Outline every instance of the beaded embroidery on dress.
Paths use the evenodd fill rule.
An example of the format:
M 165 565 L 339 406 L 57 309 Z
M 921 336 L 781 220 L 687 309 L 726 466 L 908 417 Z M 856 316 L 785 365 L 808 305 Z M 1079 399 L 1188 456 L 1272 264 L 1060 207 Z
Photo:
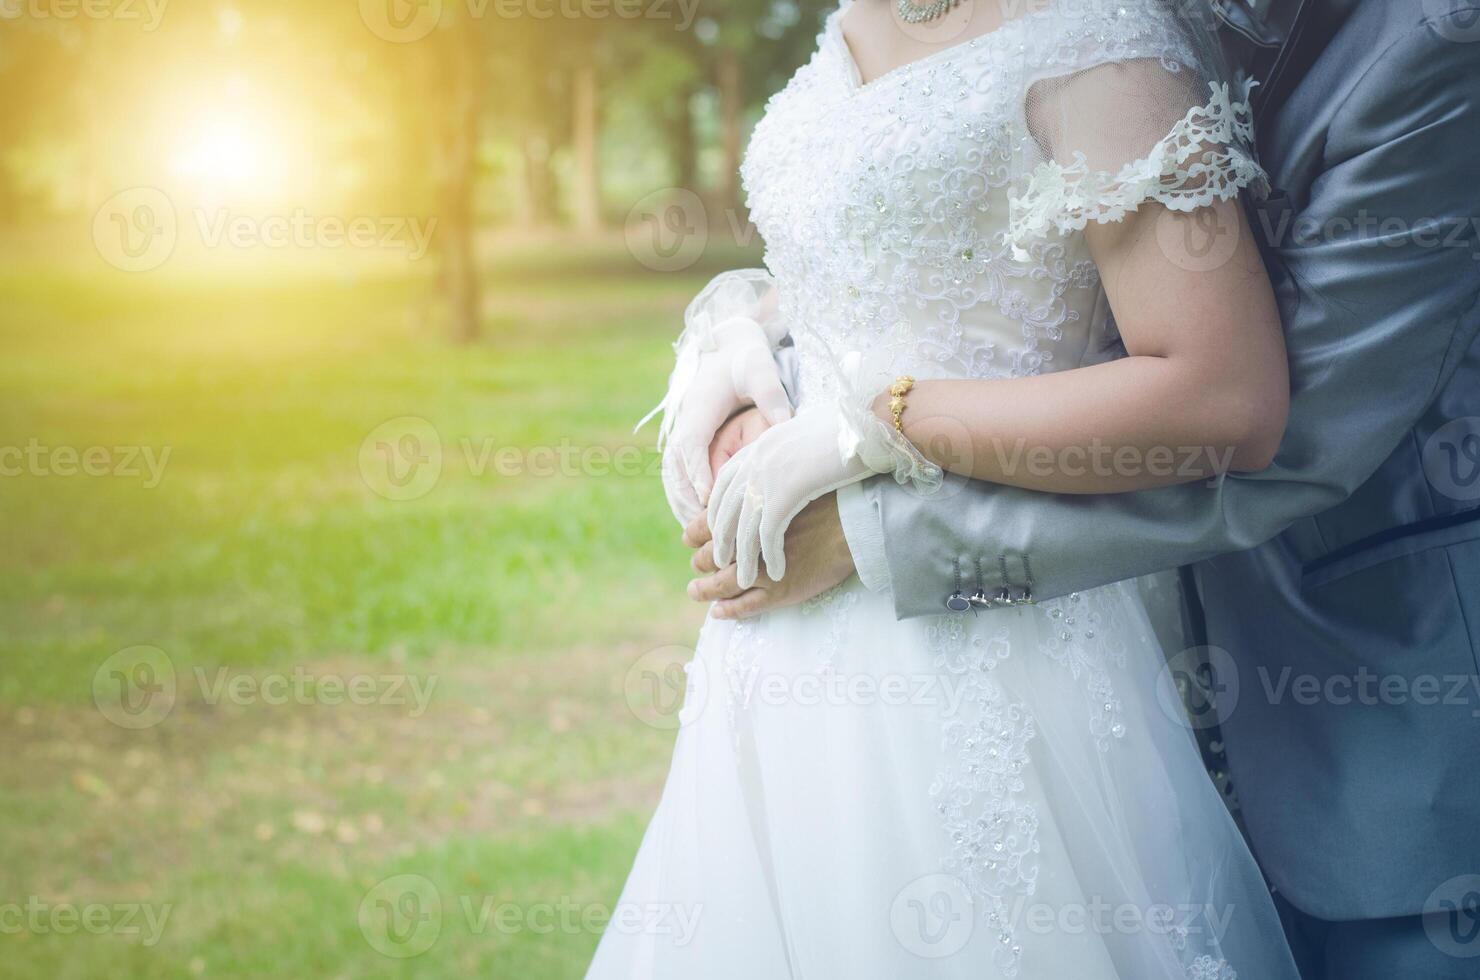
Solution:
M 738 624 L 709 620 L 699 636 L 669 780 L 588 976 L 593 979 L 1018 978 L 1038 980 L 1297 980 L 1267 888 L 1207 775 L 1135 582 L 1015 608 L 898 622 L 889 596 L 868 592 L 855 579 L 810 603 Z M 812 58 L 770 102 L 752 138 L 741 175 L 799 363 L 799 401 L 828 401 L 848 385 L 839 366 L 857 351 L 915 377 L 995 378 L 1071 369 L 1103 356 L 1115 333 L 1082 230 L 1092 221 L 1114 221 L 1151 201 L 1184 212 L 1261 187 L 1246 91 L 1208 70 L 1191 38 L 1160 0 L 1027 0 L 999 30 L 862 83 L 833 12 Z

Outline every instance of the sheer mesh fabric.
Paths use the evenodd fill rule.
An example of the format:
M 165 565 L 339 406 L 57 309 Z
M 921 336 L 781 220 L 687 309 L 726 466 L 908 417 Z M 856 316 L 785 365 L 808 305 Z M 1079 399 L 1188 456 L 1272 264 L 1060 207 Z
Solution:
M 1058 53 L 1059 64 L 1045 64 L 1027 75 L 1023 100 L 1025 131 L 1015 163 L 1012 236 L 1019 251 L 1032 239 L 1084 229 L 1090 222 L 1117 221 L 1150 200 L 1181 212 L 1236 198 L 1246 187 L 1258 194 L 1266 189 L 1265 176 L 1256 159 L 1248 82 L 1229 77 L 1211 31 L 1212 15 L 1204 4 L 1144 0 L 1127 4 L 1068 3 L 1058 13 L 1070 23 L 1080 22 L 1082 36 Z M 1110 34 L 1104 27 L 1107 18 L 1120 32 Z

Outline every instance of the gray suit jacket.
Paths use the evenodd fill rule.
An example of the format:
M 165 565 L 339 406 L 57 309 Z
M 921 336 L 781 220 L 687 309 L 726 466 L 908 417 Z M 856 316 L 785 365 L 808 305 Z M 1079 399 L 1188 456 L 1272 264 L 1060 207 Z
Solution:
M 1223 724 L 1229 760 L 1255 850 L 1274 885 L 1302 910 L 1327 919 L 1354 920 L 1418 913 L 1434 887 L 1463 872 L 1480 872 L 1480 683 L 1475 683 L 1480 632 L 1480 123 L 1480 0 L 1308 0 L 1279 63 L 1265 72 L 1259 144 L 1277 194 L 1254 213 L 1287 329 L 1294 399 L 1288 433 L 1275 465 L 1261 473 L 1141 493 L 1099 496 L 1052 496 L 978 484 L 944 501 L 925 500 L 878 480 L 863 490 L 879 517 L 899 616 L 942 615 L 959 567 L 997 569 L 999 554 L 1017 571 L 1029 557 L 1034 593 L 1043 599 L 1194 562 L 1209 642 L 1232 653 L 1240 698 Z

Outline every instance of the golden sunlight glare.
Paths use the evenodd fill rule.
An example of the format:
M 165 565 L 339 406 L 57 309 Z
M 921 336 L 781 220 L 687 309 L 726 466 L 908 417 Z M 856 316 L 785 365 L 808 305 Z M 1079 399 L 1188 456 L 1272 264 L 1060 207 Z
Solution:
M 247 187 L 269 177 L 269 148 L 265 136 L 241 118 L 219 117 L 212 118 L 186 136 L 173 161 L 173 170 L 178 175 L 218 189 Z

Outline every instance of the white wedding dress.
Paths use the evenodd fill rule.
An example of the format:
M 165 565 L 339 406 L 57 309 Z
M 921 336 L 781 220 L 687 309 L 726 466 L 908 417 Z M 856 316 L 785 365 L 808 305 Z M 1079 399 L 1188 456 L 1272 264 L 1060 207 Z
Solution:
M 852 580 L 813 602 L 739 624 L 709 620 L 695 650 L 670 778 L 588 976 L 593 980 L 910 980 L 914 978 L 1111 980 L 1297 980 L 1267 888 L 1206 772 L 1134 582 L 1016 607 L 898 622 L 890 599 Z M 1000 30 L 862 83 L 833 13 L 812 59 L 768 105 L 746 155 L 744 182 L 799 361 L 801 403 L 835 397 L 838 358 L 850 350 L 886 351 L 894 367 L 921 377 L 1003 377 L 1074 368 L 1099 356 L 1114 332 L 1082 231 L 1089 221 L 1114 220 L 1148 199 L 1184 211 L 1230 197 L 1263 178 L 1249 153 L 1247 92 L 1213 84 L 1157 0 L 1063 0 L 1008 21 Z M 984 556 L 988 593 L 998 587 L 996 555 Z M 963 590 L 974 591 L 977 569 L 964 568 Z

